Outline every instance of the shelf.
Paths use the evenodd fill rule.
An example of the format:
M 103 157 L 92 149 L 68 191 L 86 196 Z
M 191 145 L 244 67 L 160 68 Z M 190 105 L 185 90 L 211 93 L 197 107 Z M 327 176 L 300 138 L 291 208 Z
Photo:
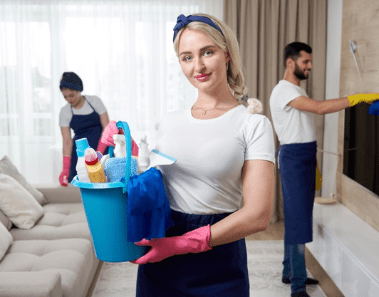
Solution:
M 339 288 L 345 296 L 355 296 L 359 297 L 364 296 L 370 297 L 379 296 L 379 232 L 377 231 L 340 203 L 333 204 L 314 204 L 313 221 L 314 237 L 312 243 L 307 244 L 307 247 L 313 255 Z

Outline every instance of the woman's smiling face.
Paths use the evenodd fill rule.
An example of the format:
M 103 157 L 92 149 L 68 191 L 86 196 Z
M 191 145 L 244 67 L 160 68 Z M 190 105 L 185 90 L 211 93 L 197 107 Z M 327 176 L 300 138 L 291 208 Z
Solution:
M 226 65 L 228 61 L 228 54 L 221 50 L 206 33 L 198 30 L 184 29 L 180 36 L 178 47 L 179 57 L 180 64 L 183 72 L 192 85 L 201 91 L 210 92 L 217 89 L 223 85 L 221 84 L 227 84 L 227 80 Z

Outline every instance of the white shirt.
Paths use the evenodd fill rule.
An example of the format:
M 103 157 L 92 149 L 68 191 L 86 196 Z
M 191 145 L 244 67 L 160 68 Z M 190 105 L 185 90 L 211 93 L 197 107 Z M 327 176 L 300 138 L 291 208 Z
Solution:
M 77 109 L 73 107 L 71 111 L 71 105 L 68 103 L 64 106 L 61 109 L 59 116 L 59 126 L 62 127 L 69 127 L 72 117 L 73 113 L 76 115 L 86 115 L 91 114 L 94 110 L 100 115 L 106 112 L 107 111 L 105 106 L 100 98 L 96 96 L 86 95 L 85 96 L 84 95 L 85 99 L 86 99 L 84 104 L 81 108 Z M 89 103 L 91 104 L 93 108 L 89 105 Z
M 158 150 L 177 159 L 177 162 L 169 166 L 160 166 L 170 205 L 173 210 L 191 214 L 210 214 L 234 212 L 240 208 L 242 203 L 242 168 L 246 160 L 260 159 L 274 162 L 274 141 L 271 123 L 264 115 L 251 115 L 243 105 L 236 107 L 216 119 L 200 120 L 193 117 L 190 110 L 186 110 L 169 113 L 162 121 L 159 128 L 160 136 L 157 145 Z
M 297 86 L 290 82 L 282 79 L 274 88 L 271 94 L 270 101 L 270 106 L 273 123 L 275 130 L 281 144 L 302 143 L 306 143 L 316 141 L 316 130 L 314 114 L 309 112 L 298 110 L 288 105 L 291 101 L 300 96 L 308 97 L 305 91 L 301 87 Z

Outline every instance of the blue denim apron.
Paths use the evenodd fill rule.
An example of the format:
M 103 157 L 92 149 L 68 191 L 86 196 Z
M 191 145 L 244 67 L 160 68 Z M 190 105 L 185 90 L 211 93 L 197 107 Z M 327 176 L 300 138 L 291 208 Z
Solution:
M 137 280 L 136 297 L 166 297 L 177 296 L 183 297 L 187 296 L 196 297 L 214 296 L 227 297 L 245 297 L 249 296 L 249 282 L 247 266 L 247 257 L 245 239 L 241 239 L 237 241 L 224 245 L 216 246 L 211 250 L 206 252 L 194 254 L 188 254 L 170 257 L 160 262 L 139 265 Z M 175 225 L 167 231 L 166 236 L 178 236 L 190 231 L 209 224 L 211 225 L 221 220 L 230 214 L 200 215 L 194 215 L 177 212 L 172 210 L 170 215 Z
M 71 156 L 70 174 L 69 175 L 68 182 L 71 182 L 73 178 L 77 175 L 76 168 L 77 161 L 76 144 L 76 139 L 87 138 L 90 147 L 96 150 L 103 129 L 101 123 L 100 116 L 95 110 L 91 104 L 87 101 L 90 106 L 93 110 L 92 114 L 84 115 L 75 115 L 71 106 L 72 118 L 70 122 L 70 128 L 74 130 L 75 135 L 73 139 L 73 144 Z M 107 148 L 103 154 L 107 154 L 108 148 Z
M 313 231 L 312 227 L 313 217 L 312 218 L 315 193 L 316 163 L 317 141 L 308 143 L 300 143 L 281 145 L 279 159 L 283 198 L 285 233 L 284 240 L 286 244 L 304 244 L 313 240 Z

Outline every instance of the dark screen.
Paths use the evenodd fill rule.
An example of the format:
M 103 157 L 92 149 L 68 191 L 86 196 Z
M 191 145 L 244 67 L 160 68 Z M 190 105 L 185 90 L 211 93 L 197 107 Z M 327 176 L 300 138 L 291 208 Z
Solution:
M 345 124 L 343 173 L 347 176 L 374 193 L 379 195 L 379 116 L 370 115 L 368 111 L 370 104 L 362 103 L 345 110 Z

